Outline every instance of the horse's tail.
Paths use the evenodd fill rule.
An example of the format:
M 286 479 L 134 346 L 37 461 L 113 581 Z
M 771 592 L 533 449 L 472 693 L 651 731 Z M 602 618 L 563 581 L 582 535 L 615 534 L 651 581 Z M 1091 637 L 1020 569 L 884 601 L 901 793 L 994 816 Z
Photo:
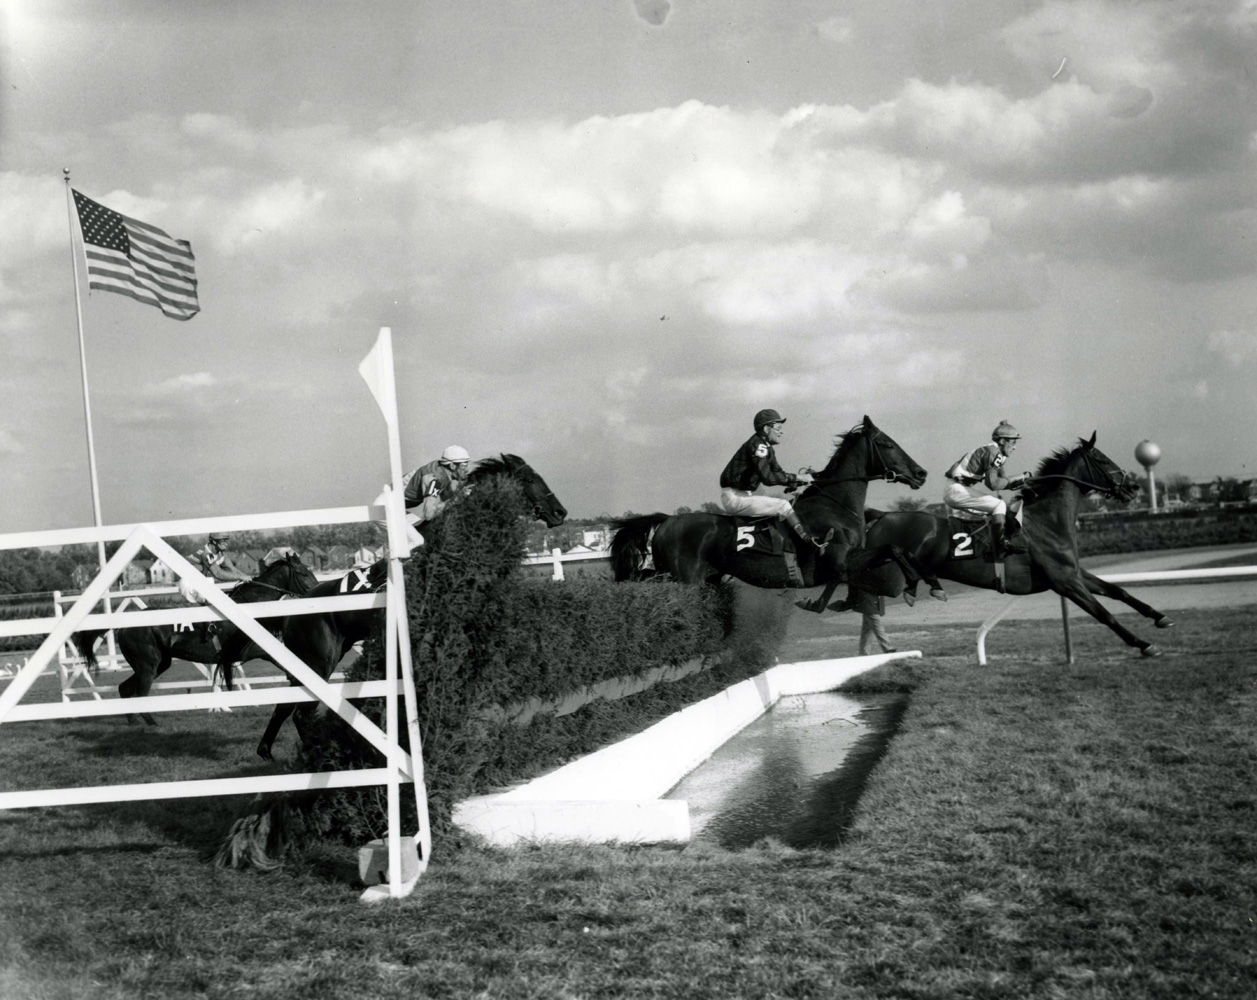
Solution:
M 287 795 L 255 796 L 244 814 L 235 820 L 215 853 L 214 864 L 220 868 L 274 870 L 281 867 L 291 841 L 291 811 Z
M 649 544 L 653 533 L 670 515 L 659 512 L 612 521 L 612 526 L 615 530 L 610 547 L 611 565 L 616 583 L 641 578 L 643 567 L 649 553 Z
M 80 631 L 74 633 L 74 642 L 80 654 L 83 658 L 92 676 L 96 675 L 99 666 L 94 649 L 95 643 L 106 631 Z

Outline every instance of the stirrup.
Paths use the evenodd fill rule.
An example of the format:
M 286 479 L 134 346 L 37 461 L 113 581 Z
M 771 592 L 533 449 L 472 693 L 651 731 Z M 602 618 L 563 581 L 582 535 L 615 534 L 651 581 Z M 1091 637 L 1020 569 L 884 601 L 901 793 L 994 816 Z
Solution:
M 814 534 L 810 535 L 810 540 L 815 547 L 822 553 L 826 550 L 832 539 L 835 533 L 835 529 L 832 526 L 823 537 Z

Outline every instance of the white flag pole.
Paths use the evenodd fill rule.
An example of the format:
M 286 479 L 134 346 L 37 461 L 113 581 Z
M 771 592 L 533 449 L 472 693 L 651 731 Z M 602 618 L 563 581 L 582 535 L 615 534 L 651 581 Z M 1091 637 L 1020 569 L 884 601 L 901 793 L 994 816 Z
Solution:
M 375 345 L 359 365 L 359 370 L 381 410 L 387 424 L 391 486 L 384 491 L 389 542 L 388 601 L 386 620 L 386 668 L 389 680 L 395 680 L 394 669 L 401 673 L 413 775 L 412 787 L 416 805 L 418 829 L 415 835 L 418 858 L 418 877 L 428 866 L 431 850 L 430 822 L 420 734 L 401 561 L 411 555 L 406 529 L 403 479 L 391 328 L 382 326 Z M 389 827 L 388 850 L 390 877 L 389 896 L 407 895 L 414 883 L 400 884 L 400 802 L 396 780 L 389 783 Z M 391 727 L 395 723 L 395 702 L 390 701 L 386 709 Z M 390 738 L 396 738 L 396 730 L 390 728 Z
M 77 260 L 74 248 L 75 215 L 71 189 L 70 168 L 63 168 L 70 238 L 70 247 L 75 296 L 82 390 L 85 420 L 94 521 L 96 528 L 103 525 L 101 509 L 91 414 L 85 348 L 84 328 Z M 98 562 L 102 572 L 106 563 L 104 540 L 98 540 Z M 108 637 L 110 653 L 115 656 L 112 631 Z M 106 595 L 104 604 L 106 612 L 111 610 L 110 601 Z

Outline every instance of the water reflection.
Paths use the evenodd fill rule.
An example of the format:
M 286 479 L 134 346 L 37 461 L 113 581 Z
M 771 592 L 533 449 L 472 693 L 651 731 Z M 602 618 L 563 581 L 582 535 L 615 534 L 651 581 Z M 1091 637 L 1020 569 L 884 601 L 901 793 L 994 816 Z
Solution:
M 725 744 L 703 764 L 679 783 L 666 797 L 688 801 L 693 839 L 710 839 L 729 849 L 744 848 L 769 835 L 792 847 L 833 847 L 840 842 L 853 821 L 855 806 L 869 774 L 896 729 L 907 702 L 902 694 L 854 698 L 832 693 L 783 698 L 773 709 Z

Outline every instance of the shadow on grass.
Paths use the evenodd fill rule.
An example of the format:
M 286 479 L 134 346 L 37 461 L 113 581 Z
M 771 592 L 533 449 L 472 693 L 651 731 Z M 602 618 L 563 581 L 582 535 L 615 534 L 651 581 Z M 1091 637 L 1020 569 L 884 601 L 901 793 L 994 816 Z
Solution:
M 178 730 L 164 726 L 130 725 L 124 723 L 117 727 L 77 727 L 68 730 L 64 735 L 85 745 L 85 752 L 105 757 L 149 757 L 158 749 L 162 756 L 196 758 L 207 760 L 219 760 L 235 746 L 246 744 L 249 740 L 204 730 Z

